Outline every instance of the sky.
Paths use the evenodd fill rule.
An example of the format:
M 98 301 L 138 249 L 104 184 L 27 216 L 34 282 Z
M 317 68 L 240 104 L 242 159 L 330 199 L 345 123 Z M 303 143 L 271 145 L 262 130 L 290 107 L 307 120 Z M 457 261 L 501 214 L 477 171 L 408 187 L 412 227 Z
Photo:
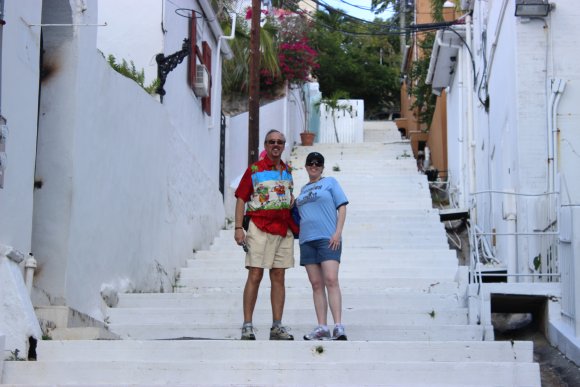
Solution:
M 347 12 L 350 15 L 358 18 L 372 21 L 375 17 L 379 17 L 383 19 L 387 19 L 390 15 L 388 12 L 383 14 L 375 15 L 370 10 L 371 0 L 321 0 L 329 5 Z M 352 4 L 356 6 L 348 5 Z M 367 9 L 366 11 L 363 9 Z

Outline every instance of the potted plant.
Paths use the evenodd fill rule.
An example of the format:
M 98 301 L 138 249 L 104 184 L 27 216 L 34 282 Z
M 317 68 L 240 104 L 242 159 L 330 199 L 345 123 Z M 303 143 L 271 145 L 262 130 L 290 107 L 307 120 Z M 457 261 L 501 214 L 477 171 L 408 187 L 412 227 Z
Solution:
M 315 139 L 316 133 L 309 131 L 309 116 L 308 114 L 309 110 L 308 108 L 309 102 L 306 98 L 305 88 L 304 90 L 305 85 L 303 83 L 300 87 L 300 99 L 302 102 L 304 115 L 303 116 L 304 119 L 303 124 L 304 130 L 300 133 L 301 145 L 304 146 L 312 146 Z
M 312 146 L 314 142 L 315 137 L 315 133 L 308 130 L 305 131 L 300 133 L 301 143 L 301 145 L 306 146 Z

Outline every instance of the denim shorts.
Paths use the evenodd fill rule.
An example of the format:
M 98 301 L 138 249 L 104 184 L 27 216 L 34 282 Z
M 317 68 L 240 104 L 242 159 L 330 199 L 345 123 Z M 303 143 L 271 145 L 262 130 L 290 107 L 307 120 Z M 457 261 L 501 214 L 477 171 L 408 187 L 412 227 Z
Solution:
M 329 260 L 335 260 L 340 262 L 342 247 L 342 243 L 337 250 L 331 250 L 329 247 L 329 239 L 322 239 L 306 242 L 300 245 L 300 265 L 303 266 L 310 264 L 319 264 L 324 261 Z

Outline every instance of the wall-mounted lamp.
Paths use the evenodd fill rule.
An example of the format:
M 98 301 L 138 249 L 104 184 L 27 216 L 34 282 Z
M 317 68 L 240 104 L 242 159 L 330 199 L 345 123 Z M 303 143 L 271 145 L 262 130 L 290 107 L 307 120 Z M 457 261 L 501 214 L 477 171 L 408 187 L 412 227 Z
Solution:
M 515 16 L 522 17 L 546 17 L 552 9 L 552 5 L 550 4 L 548 0 L 515 0 Z
M 185 38 L 182 45 L 182 49 L 166 57 L 163 53 L 157 54 L 155 58 L 158 65 L 158 74 L 159 84 L 155 92 L 160 95 L 161 101 L 163 101 L 163 97 L 166 93 L 164 89 L 164 85 L 168 74 L 171 71 L 187 57 L 191 53 L 191 49 L 188 38 Z

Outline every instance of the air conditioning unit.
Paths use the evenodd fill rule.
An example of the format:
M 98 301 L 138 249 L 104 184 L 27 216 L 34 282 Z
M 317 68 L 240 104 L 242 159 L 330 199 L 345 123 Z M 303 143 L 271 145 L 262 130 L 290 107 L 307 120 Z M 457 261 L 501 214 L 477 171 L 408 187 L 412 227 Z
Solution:
M 210 79 L 208 71 L 205 65 L 199 63 L 196 67 L 196 74 L 193 86 L 194 93 L 199 97 L 205 97 L 209 96 L 210 84 Z

